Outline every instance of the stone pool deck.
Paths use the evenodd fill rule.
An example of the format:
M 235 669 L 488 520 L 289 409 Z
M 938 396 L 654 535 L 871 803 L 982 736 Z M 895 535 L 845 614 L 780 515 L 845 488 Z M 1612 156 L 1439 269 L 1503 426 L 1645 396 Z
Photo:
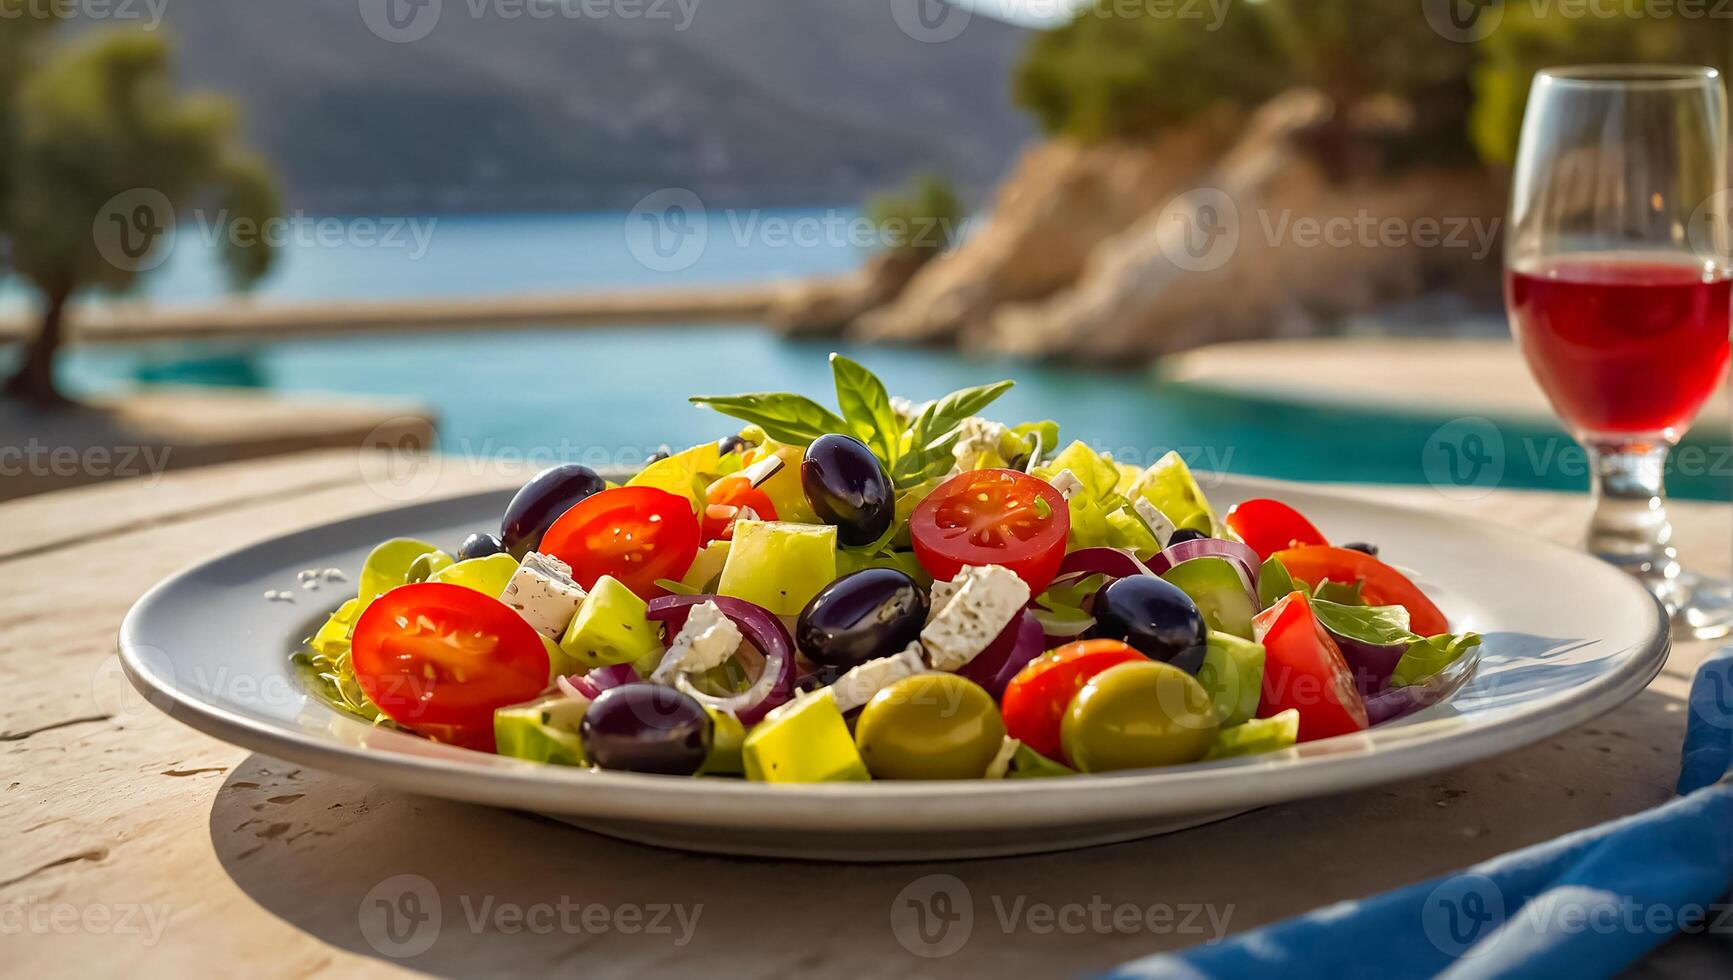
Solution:
M 159 481 L 165 471 L 319 449 L 349 449 L 431 445 L 437 420 L 429 408 L 409 402 L 341 396 L 284 396 L 266 391 L 164 387 L 94 399 L 71 409 L 44 411 L 0 398 L 0 501 L 124 477 Z
M 1433 417 L 1478 416 L 1508 422 L 1553 423 L 1552 411 L 1512 342 L 1502 339 L 1322 338 L 1232 343 L 1204 347 L 1165 359 L 1159 369 L 1160 377 L 1185 386 L 1252 399 Z M 1729 400 L 1725 385 L 1701 410 L 1695 428 L 1699 437 L 1728 439 Z

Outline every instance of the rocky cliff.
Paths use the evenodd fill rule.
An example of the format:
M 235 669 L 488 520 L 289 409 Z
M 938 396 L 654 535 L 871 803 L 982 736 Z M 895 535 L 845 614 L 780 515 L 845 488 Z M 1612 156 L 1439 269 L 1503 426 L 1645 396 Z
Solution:
M 1058 139 L 1029 148 L 1000 188 L 986 218 L 961 246 L 913 272 L 898 270 L 907 285 L 863 275 L 856 289 L 891 298 L 841 323 L 834 307 L 824 319 L 785 305 L 777 321 L 797 330 L 837 325 L 859 340 L 944 344 L 1027 355 L 1125 363 L 1208 342 L 1313 333 L 1335 319 L 1436 291 L 1452 290 L 1495 305 L 1499 264 L 1497 233 L 1503 208 L 1502 179 L 1477 167 L 1391 166 L 1381 150 L 1410 125 L 1405 107 L 1380 101 L 1342 108 L 1310 90 L 1295 90 L 1246 115 L 1215 111 L 1148 141 L 1082 145 Z

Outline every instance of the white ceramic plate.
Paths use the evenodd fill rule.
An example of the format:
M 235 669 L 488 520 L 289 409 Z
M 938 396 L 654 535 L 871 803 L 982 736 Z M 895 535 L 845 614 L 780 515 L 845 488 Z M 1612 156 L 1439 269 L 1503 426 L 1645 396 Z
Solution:
M 1669 647 L 1666 623 L 1656 601 L 1622 574 L 1582 553 L 1476 523 L 1362 502 L 1301 485 L 1223 476 L 1209 491 L 1220 508 L 1254 496 L 1280 496 L 1311 516 L 1329 536 L 1378 542 L 1386 559 L 1412 568 L 1457 629 L 1473 629 L 1487 638 L 1474 678 L 1445 702 L 1363 733 L 1308 743 L 1281 753 L 1156 770 L 1063 779 L 791 786 L 588 771 L 533 764 L 444 746 L 345 717 L 303 693 L 289 666 L 288 654 L 352 588 L 364 556 L 379 540 L 411 534 L 453 548 L 470 531 L 495 525 L 510 494 L 489 493 L 432 502 L 301 531 L 218 557 L 167 579 L 142 597 L 122 624 L 122 661 L 135 686 L 172 717 L 216 737 L 273 756 L 419 793 L 545 813 L 604 834 L 698 851 L 864 861 L 973 857 L 1063 849 L 1166 833 L 1268 804 L 1371 786 L 1457 766 L 1531 743 L 1591 719 L 1634 696 L 1659 672 Z M 349 579 L 306 591 L 298 583 L 298 572 L 329 567 L 344 569 Z M 297 597 L 293 603 L 264 599 L 279 589 Z

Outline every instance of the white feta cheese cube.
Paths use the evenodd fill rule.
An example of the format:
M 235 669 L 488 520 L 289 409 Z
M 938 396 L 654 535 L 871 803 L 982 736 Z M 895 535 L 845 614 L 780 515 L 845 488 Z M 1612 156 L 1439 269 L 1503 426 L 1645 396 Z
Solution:
M 1085 489 L 1081 481 L 1069 468 L 1061 470 L 1050 482 L 1052 486 L 1059 491 L 1062 497 L 1068 501 L 1077 493 Z
M 908 648 L 892 656 L 870 661 L 852 668 L 825 690 L 837 703 L 839 710 L 845 713 L 863 706 L 878 692 L 907 677 L 927 672 L 928 668 L 922 656 L 921 644 L 917 641 L 910 644 Z
M 930 624 L 935 620 L 948 604 L 957 591 L 961 588 L 961 575 L 956 583 L 935 580 L 930 590 L 930 603 L 926 623 Z
M 1148 527 L 1162 549 L 1166 548 L 1176 529 L 1175 525 L 1164 513 L 1145 497 L 1137 496 L 1133 502 L 1133 508 L 1136 513 Z
M 525 556 L 500 596 L 501 601 L 517 611 L 536 630 L 551 639 L 559 639 L 588 594 L 573 581 L 570 567 L 555 557 L 532 552 Z
M 737 625 L 713 602 L 708 601 L 691 607 L 686 623 L 674 638 L 650 679 L 656 683 L 670 683 L 677 675 L 700 673 L 725 663 L 738 649 L 745 640 Z
M 1021 744 L 1018 740 L 1006 736 L 1003 741 L 999 752 L 988 766 L 983 778 L 990 779 L 1002 779 L 1008 774 L 1012 760 Z
M 964 666 L 987 647 L 1024 608 L 1030 597 L 1029 587 L 1016 574 L 1001 566 L 967 567 L 952 580 L 952 585 L 958 585 L 942 609 L 921 632 L 921 640 L 934 669 L 954 672 Z
M 959 470 L 969 471 L 977 468 L 982 456 L 997 452 L 1002 437 L 1007 431 L 1006 426 L 975 416 L 964 419 L 961 425 L 961 436 L 953 446 L 952 452 Z

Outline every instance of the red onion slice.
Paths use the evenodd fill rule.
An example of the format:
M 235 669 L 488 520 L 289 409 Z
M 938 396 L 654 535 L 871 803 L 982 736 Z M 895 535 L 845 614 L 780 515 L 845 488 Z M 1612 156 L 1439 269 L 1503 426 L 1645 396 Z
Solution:
M 998 637 L 983 651 L 956 672 L 981 685 L 997 700 L 1001 699 L 1008 683 L 1024 666 L 1044 652 L 1046 643 L 1043 627 L 1032 613 L 1025 611 L 1004 629 Z
M 748 728 L 761 719 L 770 711 L 793 697 L 796 668 L 793 643 L 784 624 L 766 609 L 737 598 L 708 595 L 670 595 L 651 600 L 646 613 L 647 619 L 666 623 L 672 637 L 683 628 L 692 606 L 713 601 L 723 613 L 739 627 L 746 638 L 764 657 L 763 668 L 749 689 L 737 695 L 721 697 L 700 692 L 683 677 L 676 683 L 679 688 L 702 703 L 718 710 L 731 712 Z
M 1336 642 L 1353 675 L 1357 689 L 1363 697 L 1369 698 L 1384 690 L 1399 661 L 1411 643 L 1407 640 L 1392 644 L 1383 645 L 1355 639 L 1329 629 L 1326 625 L 1325 630 Z
M 630 663 L 600 667 L 581 675 L 561 676 L 557 681 L 558 686 L 567 694 L 593 700 L 606 690 L 642 680 Z
M 1081 549 L 1066 555 L 1058 571 L 1058 578 L 1075 575 L 1104 574 L 1116 578 L 1140 574 L 1155 574 L 1150 567 L 1128 552 L 1110 547 L 1091 547 Z
M 1255 597 L 1259 570 L 1262 563 L 1254 549 L 1244 543 L 1215 538 L 1200 538 L 1173 544 L 1151 558 L 1147 564 L 1152 573 L 1159 575 L 1184 561 L 1199 557 L 1222 557 L 1238 563 L 1245 570 L 1245 576 L 1250 582 Z
M 1481 658 L 1482 646 L 1476 645 L 1435 674 L 1413 685 L 1385 689 L 1364 699 L 1369 725 L 1376 725 L 1402 717 L 1443 700 L 1462 688 L 1473 674 Z

